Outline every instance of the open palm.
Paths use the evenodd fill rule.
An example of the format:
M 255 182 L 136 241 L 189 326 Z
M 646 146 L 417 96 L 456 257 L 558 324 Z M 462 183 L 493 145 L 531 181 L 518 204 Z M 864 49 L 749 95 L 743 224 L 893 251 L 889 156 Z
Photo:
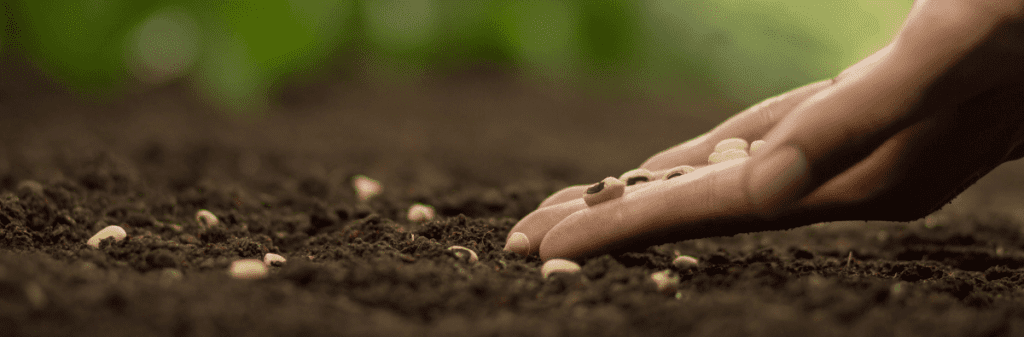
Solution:
M 541 258 L 581 258 L 617 251 L 642 249 L 650 245 L 690 239 L 760 231 L 787 229 L 825 221 L 854 220 L 912 221 L 935 211 L 1000 164 L 1024 157 L 1024 65 L 1024 34 L 1021 1 L 917 0 L 900 33 L 889 45 L 830 80 L 813 83 L 765 101 L 737 114 L 705 135 L 662 152 L 648 159 L 641 167 L 655 172 L 653 181 L 627 186 L 623 196 L 588 207 L 582 198 L 587 185 L 572 186 L 554 194 L 512 228 L 510 234 L 521 231 L 528 240 L 528 253 L 539 253 Z M 752 157 L 705 165 L 719 140 L 736 137 L 750 140 L 765 139 L 767 145 Z M 667 170 L 683 165 L 695 166 L 697 170 L 672 179 L 656 179 Z

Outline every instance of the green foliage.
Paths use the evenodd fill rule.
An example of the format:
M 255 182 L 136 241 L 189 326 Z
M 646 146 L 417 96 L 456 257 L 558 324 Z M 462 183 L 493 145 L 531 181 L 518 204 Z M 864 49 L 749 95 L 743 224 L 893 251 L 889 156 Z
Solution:
M 369 1 L 321 0 L 233 0 L 221 1 L 175 0 L 138 1 L 118 0 L 14 0 L 11 12 L 18 36 L 0 37 L 0 48 L 11 38 L 46 72 L 91 96 L 115 93 L 126 85 L 145 84 L 156 85 L 175 78 L 187 78 L 208 97 L 226 107 L 241 110 L 263 107 L 279 82 L 297 74 L 319 74 L 334 57 L 348 57 L 370 67 L 371 75 L 400 78 L 415 76 L 427 70 L 456 71 L 482 66 L 518 69 L 519 74 L 584 83 L 605 77 L 648 87 L 682 88 L 698 93 L 722 94 L 742 102 L 752 102 L 811 81 L 831 76 L 885 44 L 909 9 L 912 2 L 773 0 L 657 0 L 473 1 L 449 0 Z

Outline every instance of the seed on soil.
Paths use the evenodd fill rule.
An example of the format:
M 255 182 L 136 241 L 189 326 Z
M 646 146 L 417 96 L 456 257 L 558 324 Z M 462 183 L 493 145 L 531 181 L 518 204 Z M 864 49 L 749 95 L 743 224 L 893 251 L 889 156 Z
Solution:
M 217 225 L 219 222 L 218 218 L 211 212 L 205 209 L 200 209 L 195 216 L 196 220 L 202 227 L 206 228 L 210 228 Z
M 660 272 L 655 272 L 650 275 L 651 280 L 654 281 L 658 291 L 663 294 L 671 296 L 675 294 L 678 289 L 679 277 L 672 274 L 671 270 L 667 269 Z
M 662 179 L 666 180 L 680 176 L 684 174 L 692 172 L 697 169 L 693 167 L 688 165 L 682 165 L 669 170 L 664 173 Z
M 542 266 L 541 272 L 544 278 L 548 278 L 551 274 L 556 273 L 576 273 L 580 271 L 581 267 L 576 263 L 572 261 L 563 259 L 556 259 L 547 260 Z
M 465 247 L 455 245 L 457 246 L 452 246 L 447 249 L 453 251 L 456 256 L 457 257 L 462 260 L 470 263 L 474 263 L 478 261 L 478 257 L 476 253 L 472 250 Z
M 746 150 L 748 145 L 747 141 L 741 138 L 729 138 L 719 142 L 714 148 L 714 152 L 724 152 L 731 149 Z
M 407 213 L 407 217 L 409 221 L 415 222 L 422 221 L 428 221 L 433 219 L 436 216 L 435 209 L 431 206 L 419 203 L 411 205 Z
M 232 277 L 238 279 L 261 279 L 267 277 L 269 273 L 268 267 L 264 262 L 257 259 L 242 259 L 240 260 L 236 260 L 232 262 L 229 268 L 229 272 Z
M 273 253 L 267 253 L 264 257 L 264 263 L 268 266 L 280 266 L 285 264 L 286 260 L 283 256 Z
M 585 203 L 589 206 L 593 206 L 622 196 L 625 190 L 625 183 L 614 177 L 606 177 L 605 179 L 591 186 L 585 191 L 584 198 Z
M 675 267 L 681 270 L 685 270 L 698 267 L 698 260 L 691 256 L 686 255 L 682 255 L 675 258 L 672 263 Z
M 382 189 L 381 183 L 364 175 L 356 175 L 353 179 L 353 186 L 357 192 L 357 196 L 360 201 L 366 201 L 375 196 L 381 193 Z
M 723 152 L 715 152 L 710 155 L 708 160 L 709 164 L 715 164 L 734 159 L 749 157 L 749 156 L 745 150 L 730 149 Z
M 750 144 L 749 154 L 752 156 L 759 152 L 759 151 L 766 143 L 766 141 L 762 140 L 756 140 Z
M 121 241 L 127 237 L 127 233 L 121 226 L 112 225 L 104 228 L 98 232 L 87 241 L 87 245 L 88 245 L 94 248 L 98 248 L 101 241 L 109 237 L 113 237 L 115 241 Z
M 653 174 L 649 170 L 641 168 L 631 170 L 624 173 L 618 179 L 623 182 L 628 186 L 653 180 Z
M 518 254 L 525 256 L 529 255 L 531 246 L 528 237 L 524 233 L 516 232 L 511 234 L 503 250 L 507 251 L 511 251 Z

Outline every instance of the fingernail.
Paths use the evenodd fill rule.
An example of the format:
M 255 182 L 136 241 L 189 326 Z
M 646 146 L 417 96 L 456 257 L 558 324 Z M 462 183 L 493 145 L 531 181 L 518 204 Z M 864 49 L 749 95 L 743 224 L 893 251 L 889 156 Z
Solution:
M 749 178 L 747 188 L 748 197 L 755 210 L 764 218 L 770 220 L 783 211 L 800 191 L 796 183 L 807 173 L 808 165 L 805 155 L 797 149 L 791 146 L 785 146 L 773 152 L 768 157 L 753 164 Z
M 518 232 L 514 232 L 509 238 L 503 250 L 506 251 L 511 251 L 519 254 L 524 256 L 529 255 L 530 251 L 530 245 L 528 237 L 524 233 Z

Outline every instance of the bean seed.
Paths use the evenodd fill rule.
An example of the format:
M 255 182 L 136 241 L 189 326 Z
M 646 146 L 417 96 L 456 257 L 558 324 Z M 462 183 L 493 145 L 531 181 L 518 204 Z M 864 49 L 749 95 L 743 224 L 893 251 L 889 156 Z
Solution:
M 101 241 L 109 237 L 113 237 L 115 241 L 121 241 L 127 237 L 127 233 L 123 228 L 119 226 L 112 225 L 104 228 L 98 232 L 87 241 L 87 245 L 88 245 L 94 248 L 98 248 Z
M 525 256 L 529 255 L 531 248 L 529 240 L 527 236 L 523 233 L 519 232 L 516 232 L 511 234 L 504 248 L 505 251 L 511 251 L 519 254 Z
M 232 277 L 238 279 L 261 279 L 267 277 L 269 273 L 267 265 L 262 261 L 255 259 L 242 259 L 240 260 L 236 260 L 232 262 L 229 268 L 229 272 Z
M 273 253 L 266 253 L 263 260 L 267 266 L 280 266 L 285 264 L 286 260 L 283 256 Z
M 653 179 L 653 174 L 649 170 L 640 168 L 629 171 L 626 172 L 619 177 L 619 180 L 625 182 L 626 185 L 629 186 L 639 183 L 647 182 Z
M 750 148 L 749 152 L 751 156 L 752 156 L 760 151 L 759 150 L 766 144 L 766 141 L 762 140 L 756 140 L 750 144 Z
M 687 270 L 692 268 L 696 268 L 698 265 L 698 260 L 691 256 L 686 255 L 682 255 L 675 258 L 672 263 L 676 268 L 683 270 Z
M 436 216 L 435 209 L 431 206 L 419 203 L 411 205 L 407 213 L 407 217 L 409 221 L 413 222 L 424 221 L 428 221 L 433 219 Z
M 650 275 L 651 280 L 654 281 L 658 291 L 663 294 L 671 296 L 675 294 L 678 289 L 679 277 L 672 274 L 671 270 L 667 269 L 660 272 L 655 272 Z
M 669 170 L 664 173 L 663 178 L 665 180 L 680 176 L 684 174 L 692 172 L 697 169 L 693 167 L 688 165 L 682 165 Z
M 457 258 L 470 263 L 474 263 L 478 261 L 478 257 L 476 253 L 472 250 L 465 247 L 455 245 L 457 246 L 452 246 L 447 249 L 453 251 Z
M 709 157 L 708 161 L 711 165 L 734 159 L 749 157 L 749 156 L 745 150 L 730 149 L 723 152 L 718 152 L 712 153 Z
M 714 148 L 714 152 L 724 152 L 729 149 L 746 150 L 748 145 L 747 141 L 741 138 L 729 138 L 719 142 Z
M 551 274 L 556 273 L 576 273 L 580 271 L 581 267 L 576 263 L 572 261 L 563 259 L 556 259 L 547 260 L 542 266 L 541 270 L 543 278 L 548 278 Z
M 593 206 L 622 196 L 625 190 L 625 183 L 614 177 L 606 177 L 605 179 L 593 185 L 585 191 L 584 198 L 585 203 L 589 206 Z
M 382 189 L 380 182 L 363 175 L 358 175 L 353 178 L 353 185 L 357 193 L 357 196 L 360 201 L 366 201 L 375 196 L 381 193 Z
M 202 227 L 206 228 L 210 228 L 217 225 L 219 223 L 219 219 L 211 212 L 205 209 L 202 209 L 197 212 L 195 216 L 196 220 Z

